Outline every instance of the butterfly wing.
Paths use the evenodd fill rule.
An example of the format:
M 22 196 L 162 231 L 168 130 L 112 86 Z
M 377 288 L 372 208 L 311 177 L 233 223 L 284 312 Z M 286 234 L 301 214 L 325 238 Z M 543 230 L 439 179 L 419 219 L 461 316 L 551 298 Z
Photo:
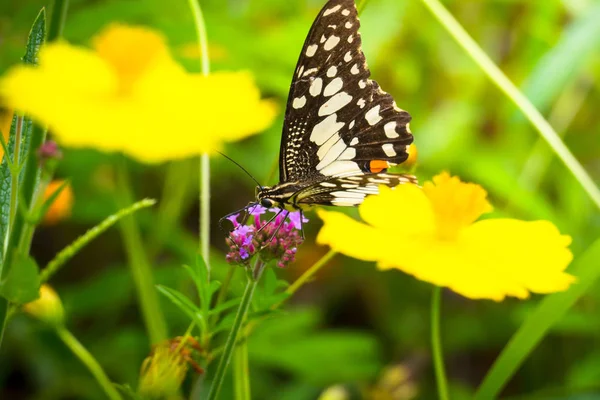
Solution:
M 413 140 L 408 127 L 411 115 L 397 107 L 392 97 L 381 89 L 377 83 L 369 78 L 370 74 L 361 46 L 357 11 L 353 0 L 329 0 L 321 11 L 312 26 L 303 47 L 293 78 L 288 99 L 280 151 L 280 183 L 299 181 L 321 182 L 330 178 L 384 172 L 388 166 L 401 163 L 408 157 L 407 148 Z
M 295 202 L 300 205 L 304 204 L 313 205 L 354 206 L 361 204 L 367 195 L 379 193 L 379 185 L 385 185 L 391 187 L 406 183 L 417 183 L 416 179 L 413 175 L 379 173 L 374 174 L 366 174 L 343 177 L 332 178 L 312 185 L 299 192 L 295 198 Z

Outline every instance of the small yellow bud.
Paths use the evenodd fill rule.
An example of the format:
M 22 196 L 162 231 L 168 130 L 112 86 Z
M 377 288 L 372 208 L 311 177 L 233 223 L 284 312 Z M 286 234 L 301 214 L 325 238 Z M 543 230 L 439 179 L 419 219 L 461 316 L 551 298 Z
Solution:
M 185 377 L 190 365 L 199 373 L 203 373 L 202 368 L 193 360 L 192 355 L 200 352 L 200 348 L 198 342 L 194 339 L 188 336 L 183 342 L 181 337 L 165 341 L 155 346 L 152 353 L 143 361 L 140 373 L 140 381 L 138 391 L 140 395 L 151 398 L 163 398 L 176 395 Z
M 23 306 L 23 310 L 32 316 L 52 325 L 62 325 L 64 322 L 64 310 L 60 299 L 55 291 L 47 284 L 43 284 L 40 288 L 40 297 L 35 301 L 28 303 Z
M 319 397 L 318 400 L 346 400 L 350 398 L 348 391 L 341 385 L 334 385 L 324 390 Z

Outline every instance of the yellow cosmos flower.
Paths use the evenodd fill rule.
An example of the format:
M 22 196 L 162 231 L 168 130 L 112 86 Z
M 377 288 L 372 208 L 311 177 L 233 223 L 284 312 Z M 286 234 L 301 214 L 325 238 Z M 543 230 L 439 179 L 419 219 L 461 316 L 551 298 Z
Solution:
M 363 260 L 376 261 L 380 269 L 399 269 L 420 279 L 441 286 L 445 286 L 466 297 L 474 299 L 486 298 L 501 301 L 506 295 L 527 299 L 529 292 L 548 293 L 565 290 L 576 278 L 564 272 L 573 257 L 568 247 L 572 238 L 561 234 L 553 224 L 547 221 L 528 222 L 512 219 L 488 219 L 475 222 L 481 215 L 493 209 L 486 199 L 487 193 L 479 185 L 460 182 L 459 178 L 442 173 L 420 188 L 414 185 L 402 185 L 393 190 L 386 187 L 380 187 L 380 195 L 367 198 L 358 210 L 365 223 L 356 221 L 342 213 L 319 210 L 318 213 L 325 223 L 317 238 L 318 243 L 325 244 L 346 255 Z
M 65 146 L 94 148 L 106 151 L 119 151 L 146 162 L 158 162 L 216 151 L 226 142 L 240 139 L 262 130 L 270 125 L 275 115 L 274 105 L 270 102 L 262 100 L 250 74 L 245 72 L 214 73 L 208 76 L 189 73 L 173 60 L 162 36 L 145 28 L 112 25 L 93 40 L 93 50 L 74 46 L 64 42 L 51 43 L 40 51 L 38 67 L 18 66 L 10 70 L 0 82 L 0 95 L 8 106 L 23 111 L 49 127 L 57 140 Z

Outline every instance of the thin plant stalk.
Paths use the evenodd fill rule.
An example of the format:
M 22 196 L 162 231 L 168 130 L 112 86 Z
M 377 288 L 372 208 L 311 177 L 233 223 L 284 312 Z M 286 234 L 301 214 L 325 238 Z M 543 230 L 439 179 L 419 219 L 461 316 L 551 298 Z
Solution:
M 287 294 L 292 295 L 302 286 L 308 281 L 325 265 L 338 253 L 333 250 L 329 250 L 326 254 L 322 256 L 319 260 L 308 269 L 287 288 L 286 291 Z M 277 304 L 278 307 L 281 304 Z
M 14 166 L 11 172 L 11 195 L 10 200 L 9 223 L 9 233 L 12 229 L 18 208 L 18 197 L 19 187 L 18 183 L 19 173 L 18 174 L 20 159 L 20 146 L 21 142 L 24 118 L 24 115 L 19 115 L 16 120 L 15 139 L 14 159 L 11 161 L 8 157 L 8 152 L 7 155 L 7 161 Z
M 519 108 L 572 174 L 595 204 L 600 208 L 600 191 L 590 176 L 562 141 L 560 137 L 532 103 L 508 78 L 470 36 L 449 11 L 437 0 L 421 0 L 439 22 L 501 91 Z
M 434 365 L 438 394 L 438 398 L 441 400 L 449 400 L 447 380 L 445 371 L 441 341 L 440 323 L 441 305 L 441 288 L 437 286 L 433 289 L 431 308 L 431 340 Z
M 205 262 L 210 274 L 210 265 L 209 261 L 210 249 L 210 162 L 208 154 L 202 154 L 200 158 L 200 221 L 200 252 Z M 206 76 L 210 73 L 210 68 L 206 28 L 201 8 L 200 9 L 199 0 L 187 0 L 194 19 L 199 49 L 201 56 L 201 70 L 203 75 Z
M 85 246 L 120 220 L 125 217 L 141 209 L 154 205 L 156 201 L 152 199 L 144 199 L 126 208 L 122 209 L 116 213 L 108 217 L 99 224 L 90 229 L 68 246 L 62 250 L 49 262 L 40 275 L 40 279 L 41 283 L 45 283 L 53 275 L 68 261 Z
M 132 215 L 130 215 L 120 220 L 120 227 L 122 234 L 125 249 L 137 292 L 145 324 L 149 334 L 150 342 L 153 344 L 166 340 L 168 336 L 166 323 L 160 305 L 159 299 L 154 286 L 152 270 L 143 245 L 138 225 Z M 120 196 L 119 203 L 121 207 L 131 202 L 130 184 L 124 158 L 122 159 L 117 168 L 117 192 Z
M 63 326 L 59 326 L 57 329 L 57 333 L 60 338 L 65 344 L 80 360 L 84 364 L 94 377 L 109 399 L 114 400 L 122 400 L 121 396 L 104 371 L 98 362 L 86 348 Z
M 227 369 L 230 363 L 240 330 L 243 324 L 249 309 L 253 295 L 265 265 L 259 258 L 254 267 L 253 271 L 248 274 L 248 281 L 237 312 L 230 332 L 222 354 L 215 375 L 207 400 L 215 400 L 219 398 L 219 393 L 225 377 Z
M 233 362 L 234 390 L 234 398 L 237 400 L 251 400 L 250 384 L 249 379 L 248 354 L 248 345 L 247 340 L 241 340 L 238 344 L 234 351 Z
M 55 40 L 61 37 L 63 32 L 67 14 L 69 4 L 69 0 L 55 0 L 53 4 L 50 24 L 47 37 L 47 41 L 50 42 Z

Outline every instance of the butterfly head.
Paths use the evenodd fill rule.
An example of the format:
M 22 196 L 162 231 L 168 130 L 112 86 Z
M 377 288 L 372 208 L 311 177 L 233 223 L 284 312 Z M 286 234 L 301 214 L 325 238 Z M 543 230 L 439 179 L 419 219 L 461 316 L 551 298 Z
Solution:
M 290 187 L 287 185 L 277 185 L 272 187 L 268 186 L 257 186 L 256 188 L 255 195 L 257 202 L 266 208 L 276 208 L 285 209 L 289 211 L 295 211 L 301 208 L 294 204 L 292 200 L 297 191 L 295 188 Z

